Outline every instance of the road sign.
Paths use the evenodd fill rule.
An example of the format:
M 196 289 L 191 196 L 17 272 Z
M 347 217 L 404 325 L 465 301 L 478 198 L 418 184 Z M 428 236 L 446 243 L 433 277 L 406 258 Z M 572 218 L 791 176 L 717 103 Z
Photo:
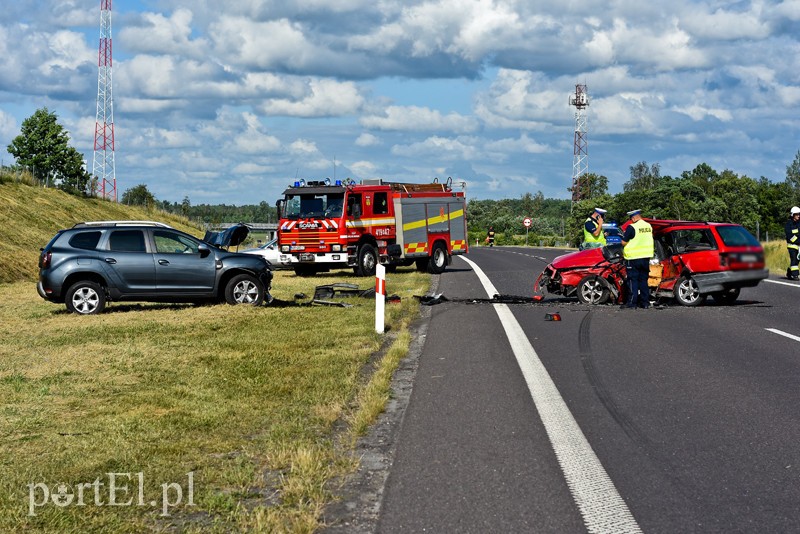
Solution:
M 532 223 L 532 222 L 531 218 L 527 217 L 526 216 L 523 220 L 523 225 L 527 228 L 531 227 Z

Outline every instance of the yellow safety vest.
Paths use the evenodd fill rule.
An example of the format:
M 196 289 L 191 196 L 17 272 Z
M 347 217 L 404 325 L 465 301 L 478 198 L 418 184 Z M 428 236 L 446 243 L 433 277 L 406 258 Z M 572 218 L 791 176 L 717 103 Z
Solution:
M 596 237 L 585 228 L 585 223 L 590 221 L 599 226 L 599 223 L 590 217 L 585 221 L 583 230 L 584 234 L 584 243 L 593 243 L 598 242 L 602 244 L 602 245 L 606 245 L 606 239 L 604 234 L 601 229 L 600 234 Z
M 624 259 L 628 260 L 645 258 L 648 259 L 652 258 L 654 254 L 654 242 L 651 224 L 641 219 L 631 225 L 635 228 L 635 236 L 624 246 L 623 255 Z

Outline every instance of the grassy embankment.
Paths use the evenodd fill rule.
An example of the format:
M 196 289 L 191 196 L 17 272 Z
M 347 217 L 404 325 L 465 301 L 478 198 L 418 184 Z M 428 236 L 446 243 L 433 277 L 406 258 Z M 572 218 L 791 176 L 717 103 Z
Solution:
M 356 467 L 347 451 L 384 407 L 393 370 L 406 353 L 409 341 L 408 325 L 419 313 L 413 295 L 426 292 L 430 277 L 407 269 L 388 276 L 389 292 L 401 295 L 402 304 L 387 306 L 387 322 L 394 336 L 374 334 L 373 300 L 351 298 L 352 309 L 289 305 L 297 291 L 311 295 L 316 284 L 348 281 L 370 288 L 372 280 L 351 278 L 343 272 L 309 279 L 277 272 L 272 293 L 287 304 L 282 307 L 250 307 L 137 304 L 112 304 L 105 314 L 86 318 L 65 313 L 64 307 L 40 300 L 33 286 L 37 253 L 57 229 L 79 220 L 156 218 L 183 227 L 185 222 L 97 200 L 80 200 L 55 191 L 0 183 L 0 254 L 26 257 L 0 264 L 0 323 L 0 411 L 0 531 L 117 531 L 167 530 L 176 526 L 183 531 L 311 532 L 319 526 L 324 505 L 336 496 L 332 481 Z M 62 482 L 75 501 L 61 508 L 52 503 L 29 510 L 32 483 L 35 503 L 43 502 L 46 485 L 53 498 Z M 109 473 L 125 473 L 117 477 L 116 501 L 131 505 L 110 507 Z M 182 504 L 163 512 L 164 484 L 174 484 L 166 489 L 169 502 L 177 501 L 177 487 L 183 492 Z M 187 505 L 189 472 L 193 478 L 193 506 Z M 84 484 L 83 506 L 76 505 L 79 485 Z M 144 482 L 139 500 L 139 472 Z

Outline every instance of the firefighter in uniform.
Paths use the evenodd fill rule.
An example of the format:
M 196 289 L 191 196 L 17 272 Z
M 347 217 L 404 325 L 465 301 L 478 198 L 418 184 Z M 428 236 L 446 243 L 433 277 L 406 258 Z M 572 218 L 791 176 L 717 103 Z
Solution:
M 654 243 L 652 226 L 641 218 L 641 210 L 634 210 L 626 213 L 631 219 L 631 223 L 626 230 L 622 239 L 623 249 L 623 256 L 626 268 L 628 285 L 628 291 L 627 302 L 623 304 L 622 308 L 634 309 L 638 306 L 645 309 L 649 307 L 649 290 L 648 286 L 649 268 L 649 260 L 654 256 Z
M 579 248 L 582 250 L 601 247 L 606 245 L 606 241 L 602 226 L 607 209 L 595 208 L 594 212 L 587 218 L 584 224 L 583 232 L 584 238 L 583 242 Z
M 488 246 L 493 247 L 495 239 L 495 232 L 492 225 L 491 227 L 490 225 L 487 235 L 486 242 L 490 245 Z
M 800 277 L 800 268 L 798 265 L 800 250 L 800 207 L 795 206 L 790 209 L 790 217 L 785 226 L 785 235 L 787 243 L 787 248 L 790 258 L 790 266 L 787 270 L 787 278 L 797 281 Z

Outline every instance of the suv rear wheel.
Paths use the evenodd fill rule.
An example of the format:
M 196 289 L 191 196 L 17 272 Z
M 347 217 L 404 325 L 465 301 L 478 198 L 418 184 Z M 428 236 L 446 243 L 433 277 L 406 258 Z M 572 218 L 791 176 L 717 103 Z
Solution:
M 263 301 L 265 293 L 264 287 L 258 279 L 251 275 L 247 274 L 242 274 L 234 276 L 227 284 L 225 291 L 225 298 L 227 303 L 232 305 L 239 304 L 250 304 L 256 306 L 260 305 Z
M 694 279 L 687 275 L 682 275 L 674 286 L 674 295 L 676 299 L 681 305 L 691 307 L 700 305 L 706 300 L 706 296 L 700 294 L 699 289 Z
M 70 287 L 65 295 L 65 304 L 68 311 L 83 315 L 89 315 L 101 313 L 104 309 L 106 304 L 106 298 L 102 287 L 94 281 L 78 281 Z

